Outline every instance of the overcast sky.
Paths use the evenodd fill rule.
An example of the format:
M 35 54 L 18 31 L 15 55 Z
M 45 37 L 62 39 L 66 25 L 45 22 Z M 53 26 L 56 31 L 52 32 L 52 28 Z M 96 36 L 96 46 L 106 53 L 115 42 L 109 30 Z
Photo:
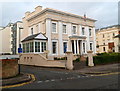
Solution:
M 96 28 L 100 28 L 105 27 L 112 25 L 118 24 L 118 2 L 71 2 L 67 1 L 69 2 L 6 2 L 2 3 L 2 9 L 1 7 L 2 13 L 2 24 L 0 26 L 6 26 L 10 21 L 12 22 L 21 21 L 22 19 L 23 16 L 24 18 L 24 13 L 27 11 L 32 11 L 30 12 L 34 11 L 34 8 L 39 5 L 42 6 L 44 7 L 42 8 L 52 8 L 68 12 L 76 14 L 83 16 L 85 12 L 87 17 L 92 18 L 98 21 L 96 23 Z

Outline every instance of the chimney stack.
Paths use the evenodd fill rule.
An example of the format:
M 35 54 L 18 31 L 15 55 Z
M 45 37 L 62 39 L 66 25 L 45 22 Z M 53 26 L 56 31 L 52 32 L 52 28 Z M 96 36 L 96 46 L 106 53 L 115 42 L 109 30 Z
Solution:
M 42 6 L 37 6 L 35 9 L 35 11 L 42 11 Z
M 31 13 L 28 11 L 26 13 L 25 11 L 25 16 L 27 16 Z

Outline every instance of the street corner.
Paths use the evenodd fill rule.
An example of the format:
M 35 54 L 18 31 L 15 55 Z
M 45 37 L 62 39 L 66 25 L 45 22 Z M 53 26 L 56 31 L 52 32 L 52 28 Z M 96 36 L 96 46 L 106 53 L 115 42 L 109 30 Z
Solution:
M 2 80 L 2 86 L 0 88 L 4 89 L 7 88 L 17 87 L 22 86 L 28 84 L 29 84 L 35 81 L 35 76 L 33 74 L 21 73 L 21 76 L 16 77 Z

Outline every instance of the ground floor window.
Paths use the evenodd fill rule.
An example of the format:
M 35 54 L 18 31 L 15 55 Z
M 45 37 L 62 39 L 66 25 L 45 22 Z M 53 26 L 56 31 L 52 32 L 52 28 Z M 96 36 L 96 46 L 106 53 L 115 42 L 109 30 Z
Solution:
M 83 43 L 83 53 L 85 53 L 85 43 Z
M 25 53 L 25 44 L 23 44 L 23 53 Z
M 90 50 L 93 50 L 93 47 L 91 46 L 93 46 L 91 42 L 90 45 Z
M 104 53 L 106 50 L 104 46 L 103 49 Z
M 26 51 L 28 54 L 29 50 L 29 43 L 26 43 Z
M 42 41 L 38 42 L 37 41 L 33 42 L 23 43 L 23 53 L 37 52 L 44 52 L 46 49 L 46 42 L 40 42 Z M 35 50 L 35 51 L 34 52 L 34 50 Z
M 72 50 L 73 54 L 75 54 L 74 45 L 74 41 L 72 39 Z
M 34 52 L 34 46 L 33 42 L 30 42 L 30 52 Z
M 120 47 L 118 47 L 118 52 L 120 52 Z
M 41 42 L 41 52 L 44 52 L 46 49 L 46 42 Z
M 63 48 L 64 54 L 67 50 L 67 42 L 63 42 Z
M 52 50 L 53 54 L 56 54 L 57 53 L 56 49 L 57 50 L 56 46 L 57 48 L 57 42 L 52 42 Z
M 35 42 L 35 52 L 40 52 L 40 42 Z

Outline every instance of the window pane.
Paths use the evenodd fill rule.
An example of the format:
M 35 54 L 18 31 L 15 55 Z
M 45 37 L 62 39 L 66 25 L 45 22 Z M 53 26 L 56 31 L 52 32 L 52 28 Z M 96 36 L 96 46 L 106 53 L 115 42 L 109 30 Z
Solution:
M 66 33 L 66 25 L 63 25 L 63 33 Z
M 37 52 L 37 42 L 35 42 L 35 52 Z
M 67 42 L 63 42 L 63 48 L 64 54 L 67 50 Z
M 23 53 L 25 53 L 25 44 L 23 44 Z
M 76 34 L 76 26 L 73 26 L 73 34 Z
M 33 28 L 31 28 L 31 35 L 33 35 Z
M 56 32 L 56 23 L 52 23 L 52 32 Z
M 85 35 L 85 32 L 83 27 L 82 30 L 82 35 Z
M 46 42 L 41 42 L 41 52 L 44 52 L 46 49 Z
M 37 52 L 40 52 L 40 42 L 38 42 L 38 47 Z
M 44 42 L 44 52 L 46 49 L 46 42 Z
M 32 47 L 31 52 L 34 52 L 34 46 L 32 41 Z
M 44 51 L 43 46 L 43 42 L 41 42 L 41 52 L 43 52 Z
M 53 54 L 57 53 L 56 52 L 56 42 L 52 42 Z
M 89 29 L 89 36 L 91 36 L 91 29 Z
M 92 43 L 90 43 L 90 50 L 92 50 Z
M 85 43 L 83 43 L 83 51 L 85 54 Z

